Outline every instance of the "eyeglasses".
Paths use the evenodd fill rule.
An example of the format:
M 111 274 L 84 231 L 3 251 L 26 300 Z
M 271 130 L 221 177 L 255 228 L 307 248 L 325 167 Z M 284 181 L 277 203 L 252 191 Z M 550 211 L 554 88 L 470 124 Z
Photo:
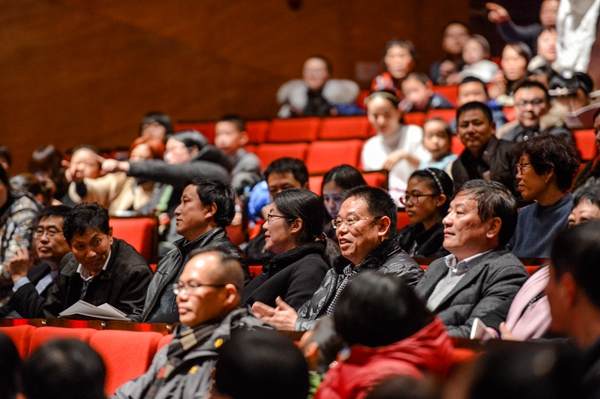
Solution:
M 340 229 L 343 224 L 350 228 L 354 226 L 358 221 L 365 220 L 376 220 L 381 218 L 382 216 L 371 218 L 368 217 L 360 218 L 356 216 L 349 216 L 349 217 L 345 219 L 339 218 L 332 220 L 332 225 L 334 229 Z
M 422 197 L 434 197 L 438 195 L 439 194 L 413 194 L 409 195 L 405 195 L 400 197 L 400 202 L 405 205 L 410 202 L 414 205 L 418 204 L 419 202 L 419 198 Z
M 544 99 L 537 98 L 530 101 L 528 101 L 522 100 L 516 103 L 515 102 L 515 106 L 521 109 L 525 109 L 528 105 L 532 105 L 532 107 L 536 108 L 545 103 Z
M 518 173 L 522 173 L 522 171 L 526 169 L 526 167 L 530 166 L 532 164 L 530 163 L 518 163 L 517 165 L 517 169 Z
M 203 287 L 207 287 L 222 288 L 226 286 L 226 284 L 197 284 L 193 282 L 189 284 L 173 284 L 172 286 L 174 295 L 177 295 L 184 292 L 184 291 L 189 294 L 196 295 L 198 292 L 199 288 Z
M 47 229 L 41 228 L 37 228 L 33 233 L 33 237 L 36 238 L 42 238 L 45 232 L 48 238 L 53 238 L 59 234 L 62 234 L 63 231 L 52 228 Z
M 269 223 L 271 223 L 272 222 L 274 218 L 282 218 L 288 220 L 292 219 L 286 216 L 282 215 L 280 215 L 268 214 L 267 217 L 266 221 Z

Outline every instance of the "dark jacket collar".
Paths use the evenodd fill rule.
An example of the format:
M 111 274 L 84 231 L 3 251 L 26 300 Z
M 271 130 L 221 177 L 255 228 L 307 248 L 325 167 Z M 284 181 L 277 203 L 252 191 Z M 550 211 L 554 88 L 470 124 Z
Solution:
M 271 272 L 271 274 L 286 267 L 310 254 L 315 254 L 322 255 L 325 253 L 326 245 L 326 241 L 314 241 L 294 248 L 276 256 L 269 262 L 263 266 L 263 272 L 267 273 Z
M 401 250 L 398 240 L 394 238 L 384 240 L 377 248 L 375 248 L 372 252 L 368 254 L 360 265 L 356 265 L 364 269 L 376 269 L 382 266 L 392 253 Z M 349 260 L 340 255 L 333 262 L 333 267 L 337 274 L 341 274 L 346 266 L 350 264 Z

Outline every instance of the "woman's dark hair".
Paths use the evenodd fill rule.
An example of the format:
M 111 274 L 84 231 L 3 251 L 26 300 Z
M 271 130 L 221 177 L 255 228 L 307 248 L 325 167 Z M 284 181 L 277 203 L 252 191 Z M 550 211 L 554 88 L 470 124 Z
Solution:
M 590 177 L 585 183 L 574 191 L 572 195 L 573 197 L 573 204 L 572 208 L 577 207 L 579 203 L 583 200 L 587 200 L 593 204 L 600 209 L 600 178 Z
M 65 176 L 65 168 L 62 164 L 63 154 L 52 145 L 39 146 L 32 154 L 28 163 L 28 171 L 33 174 L 40 173 L 46 173 L 56 186 L 56 192 L 53 196 L 58 199 L 62 198 L 67 193 L 68 183 Z
M 379 91 L 375 91 L 368 96 L 365 100 L 365 105 L 369 106 L 368 105 L 369 101 L 374 98 L 377 97 L 381 97 L 386 99 L 391 102 L 394 106 L 396 108 L 398 108 L 399 103 L 400 105 L 400 100 L 396 94 L 396 93 L 390 90 L 377 90 Z
M 336 330 L 342 339 L 349 345 L 359 344 L 370 347 L 386 346 L 404 339 L 412 335 L 433 321 L 434 317 L 414 292 L 400 277 L 382 274 L 370 271 L 364 271 L 354 278 L 342 292 L 336 305 L 333 313 Z
M 521 42 L 517 42 L 513 43 L 509 43 L 504 46 L 504 48 L 509 47 L 513 48 L 518 54 L 520 56 L 525 59 L 527 64 L 531 61 L 532 55 L 532 53 L 529 47 L 525 43 Z
M 2 145 L 0 145 L 0 159 L 2 159 L 3 158 L 9 166 L 12 166 L 12 156 L 10 151 L 6 146 Z
M 208 143 L 207 139 L 199 132 L 194 130 L 185 130 L 169 136 L 168 138 L 176 140 L 184 144 L 190 153 L 195 146 L 199 150 L 203 149 Z
M 333 168 L 325 174 L 321 188 L 322 193 L 324 185 L 330 182 L 333 182 L 344 191 L 360 186 L 367 185 L 361 173 L 355 168 L 349 165 L 345 164 Z
M 72 238 L 76 235 L 83 235 L 88 229 L 97 230 L 105 234 L 109 234 L 110 231 L 108 211 L 97 203 L 83 203 L 76 206 L 69 211 L 63 222 L 63 234 L 70 246 Z
M 415 65 L 417 61 L 417 55 L 416 51 L 412 42 L 408 40 L 394 39 L 387 42 L 384 49 L 383 57 L 384 59 L 388 52 L 392 47 L 397 46 L 401 47 L 409 51 Z
M 296 244 L 301 245 L 313 241 L 322 235 L 325 215 L 325 210 L 323 202 L 319 196 L 309 190 L 292 188 L 281 192 L 273 196 L 273 201 L 279 211 L 285 216 L 288 223 L 299 217 L 302 221 L 302 229 L 296 237 Z
M 3 183 L 7 190 L 10 190 L 10 186 L 8 176 L 6 171 L 4 168 L 0 167 L 0 181 Z
M 454 183 L 448 174 L 440 169 L 432 168 L 428 168 L 423 170 L 418 170 L 412 173 L 409 180 L 415 178 L 421 180 L 432 190 L 434 194 L 439 195 L 443 194 L 446 195 L 446 200 L 442 206 L 439 209 L 440 216 L 444 216 L 447 212 L 453 196 L 454 188 Z
M 546 173 L 553 169 L 557 179 L 557 186 L 562 191 L 567 191 L 571 186 L 576 173 L 580 166 L 580 162 L 578 153 L 573 142 L 563 137 L 550 134 L 544 134 L 529 139 L 518 144 L 515 150 L 515 156 L 517 160 L 525 153 L 529 156 L 531 165 L 536 173 L 539 175 Z

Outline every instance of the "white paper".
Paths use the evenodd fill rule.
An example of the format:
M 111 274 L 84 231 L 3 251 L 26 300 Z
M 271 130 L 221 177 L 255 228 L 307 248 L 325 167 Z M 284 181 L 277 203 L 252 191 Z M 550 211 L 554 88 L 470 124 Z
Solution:
M 108 320 L 129 321 L 125 314 L 107 303 L 105 303 L 97 307 L 80 299 L 79 301 L 59 314 L 59 317 L 78 315 L 93 318 Z

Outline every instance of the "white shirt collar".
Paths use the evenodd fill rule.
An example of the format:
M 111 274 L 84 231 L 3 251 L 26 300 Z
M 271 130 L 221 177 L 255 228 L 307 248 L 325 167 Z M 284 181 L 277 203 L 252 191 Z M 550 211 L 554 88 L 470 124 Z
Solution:
M 95 276 L 90 275 L 89 271 L 80 264 L 79 264 L 77 269 L 77 273 L 79 273 L 82 280 L 87 282 L 91 281 L 94 277 Z M 111 253 L 113 251 L 109 251 L 109 253 L 105 263 L 102 269 L 102 270 L 106 270 L 108 264 L 110 259 Z
M 469 266 L 471 266 L 476 259 L 492 251 L 494 249 L 490 249 L 490 250 L 474 255 L 463 260 L 458 263 L 455 255 L 451 254 L 445 257 L 445 262 L 446 266 L 450 269 L 451 276 L 459 276 L 464 274 L 469 271 Z

